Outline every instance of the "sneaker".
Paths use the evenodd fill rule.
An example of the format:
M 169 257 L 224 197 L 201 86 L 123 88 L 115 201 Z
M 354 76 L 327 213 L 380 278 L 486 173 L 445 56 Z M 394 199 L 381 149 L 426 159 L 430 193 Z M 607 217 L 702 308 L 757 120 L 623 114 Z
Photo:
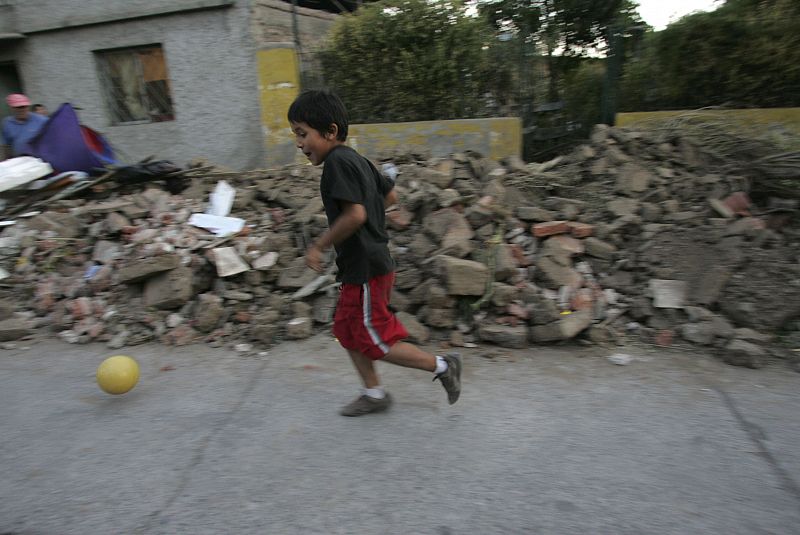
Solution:
M 340 411 L 341 416 L 354 417 L 365 415 L 371 413 L 384 411 L 388 409 L 392 402 L 390 394 L 386 393 L 385 397 L 381 399 L 372 398 L 364 394 L 345 406 Z
M 449 353 L 443 357 L 448 364 L 448 369 L 444 372 L 435 376 L 433 380 L 439 379 L 441 383 L 448 395 L 449 404 L 454 404 L 459 398 L 461 391 L 461 384 L 460 379 L 462 368 L 461 356 L 457 353 Z

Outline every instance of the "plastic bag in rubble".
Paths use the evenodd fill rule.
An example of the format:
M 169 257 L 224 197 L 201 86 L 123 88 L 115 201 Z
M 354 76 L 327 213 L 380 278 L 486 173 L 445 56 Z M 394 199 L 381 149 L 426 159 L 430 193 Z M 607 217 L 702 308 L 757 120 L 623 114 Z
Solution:
M 216 184 L 215 190 L 210 195 L 210 203 L 205 214 L 222 217 L 227 217 L 230 213 L 234 200 L 236 192 L 235 188 L 231 187 L 226 181 L 222 180 Z
M 3 191 L 15 188 L 21 185 L 29 183 L 43 176 L 45 176 L 53 172 L 53 168 L 47 163 L 37 158 L 26 156 L 11 158 L 0 162 L 0 191 Z
M 399 170 L 393 163 L 389 162 L 382 165 L 382 172 L 393 182 L 395 182 L 397 177 L 399 174 Z

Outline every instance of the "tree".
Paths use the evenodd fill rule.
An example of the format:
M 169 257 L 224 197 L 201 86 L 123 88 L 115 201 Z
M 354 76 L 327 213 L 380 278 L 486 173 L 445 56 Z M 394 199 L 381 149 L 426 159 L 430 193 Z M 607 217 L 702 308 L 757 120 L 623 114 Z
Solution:
M 464 4 L 442 0 L 403 0 L 399 3 L 380 2 L 364 6 L 354 14 L 343 16 L 336 24 L 320 55 L 326 83 L 336 90 L 347 103 L 352 121 L 404 121 L 473 117 L 481 114 L 485 104 L 484 95 L 490 88 L 493 75 L 489 61 L 489 35 L 482 20 L 466 15 Z
M 641 56 L 632 58 L 626 67 L 621 86 L 621 109 L 634 111 L 657 109 L 691 108 L 725 104 L 737 106 L 795 106 L 800 104 L 800 4 L 794 0 L 730 0 L 713 12 L 692 14 L 670 25 L 664 30 L 646 36 Z
M 534 54 L 546 58 L 549 74 L 549 82 L 547 96 L 548 100 L 557 100 L 559 96 L 559 79 L 581 63 L 570 60 L 576 57 L 584 57 L 606 49 L 609 29 L 615 25 L 624 27 L 641 22 L 634 3 L 630 0 L 481 0 L 478 8 L 496 32 L 514 35 L 521 48 L 529 47 L 534 50 Z M 525 54 L 521 54 L 520 70 L 530 72 L 530 65 L 525 65 Z M 528 99 L 534 95 L 524 95 Z

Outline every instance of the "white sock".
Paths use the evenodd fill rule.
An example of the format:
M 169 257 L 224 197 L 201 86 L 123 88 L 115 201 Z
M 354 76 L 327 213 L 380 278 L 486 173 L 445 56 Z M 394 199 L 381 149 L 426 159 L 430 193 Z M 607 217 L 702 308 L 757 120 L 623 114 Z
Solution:
M 386 395 L 384 388 L 379 385 L 373 388 L 364 388 L 364 394 L 369 397 L 375 399 L 384 399 Z
M 444 373 L 448 368 L 448 364 L 446 360 L 442 357 L 437 355 L 436 358 L 436 368 L 433 372 L 437 375 Z

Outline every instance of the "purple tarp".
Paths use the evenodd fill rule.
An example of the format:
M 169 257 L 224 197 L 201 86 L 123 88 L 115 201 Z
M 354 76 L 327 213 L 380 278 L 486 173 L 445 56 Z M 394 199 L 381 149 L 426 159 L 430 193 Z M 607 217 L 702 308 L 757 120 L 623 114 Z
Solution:
M 117 164 L 110 146 L 100 134 L 87 127 L 80 125 L 78 117 L 75 111 L 69 103 L 63 103 L 49 119 L 37 136 L 29 143 L 27 153 L 37 157 L 49 163 L 56 172 L 77 171 L 83 171 L 88 173 L 104 168 L 107 164 Z

